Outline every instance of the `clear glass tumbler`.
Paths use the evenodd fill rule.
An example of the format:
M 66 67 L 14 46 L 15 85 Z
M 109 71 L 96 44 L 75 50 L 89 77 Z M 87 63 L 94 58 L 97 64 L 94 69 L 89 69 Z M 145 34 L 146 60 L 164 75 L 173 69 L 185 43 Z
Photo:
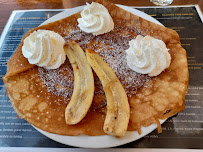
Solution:
M 170 5 L 173 1 L 174 0 L 150 0 L 150 2 L 152 2 L 156 5 L 167 6 L 165 5 Z

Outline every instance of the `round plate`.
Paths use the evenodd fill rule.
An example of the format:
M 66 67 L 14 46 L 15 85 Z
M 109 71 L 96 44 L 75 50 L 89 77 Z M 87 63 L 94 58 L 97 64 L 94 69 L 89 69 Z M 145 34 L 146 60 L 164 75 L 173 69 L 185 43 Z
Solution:
M 139 139 L 153 131 L 153 130 L 157 128 L 157 124 L 153 124 L 149 126 L 141 128 L 142 133 L 140 134 L 139 135 L 137 131 L 127 131 L 125 136 L 123 137 L 117 138 L 113 136 L 106 135 L 100 136 L 88 136 L 84 135 L 76 136 L 68 136 L 55 134 L 47 132 L 35 127 L 36 131 L 37 130 L 49 138 L 61 143 L 68 145 L 79 147 L 88 148 L 104 148 L 113 147 L 125 144 Z M 67 17 L 78 12 L 82 10 L 84 6 L 80 6 L 80 7 L 73 8 L 60 13 L 50 18 L 41 24 L 42 25 Z M 126 6 L 120 5 L 116 5 L 130 12 L 147 20 L 163 26 L 162 24 L 152 17 L 138 10 Z M 165 120 L 160 120 L 161 125 Z

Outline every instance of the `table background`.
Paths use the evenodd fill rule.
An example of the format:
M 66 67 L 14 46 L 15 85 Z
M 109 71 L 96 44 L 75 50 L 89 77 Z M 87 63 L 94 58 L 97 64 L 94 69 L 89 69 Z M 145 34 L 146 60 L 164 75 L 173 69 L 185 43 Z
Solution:
M 86 2 L 91 2 L 95 0 L 0 0 L 0 34 L 1 34 L 12 11 L 15 10 L 37 9 L 56 9 L 71 8 L 82 5 L 85 5 Z M 154 6 L 154 4 L 149 1 L 151 0 L 108 0 L 114 3 L 119 4 L 130 6 Z M 173 5 L 183 5 L 198 4 L 203 12 L 203 0 L 173 0 L 172 6 Z
M 203 106 L 203 81 L 202 77 L 203 67 L 203 44 L 201 40 L 203 39 L 201 31 L 203 31 L 202 21 L 200 19 L 195 6 L 188 7 L 147 8 L 136 8 L 154 17 L 167 27 L 177 31 L 180 36 L 182 46 L 187 50 L 190 78 L 188 92 L 186 95 L 186 104 L 184 112 L 181 112 L 177 115 L 169 119 L 162 125 L 163 133 L 158 135 L 156 130 L 150 134 L 137 141 L 133 142 L 117 147 L 118 148 L 183 148 L 187 149 L 192 148 L 197 149 L 203 149 L 203 116 L 202 112 Z M 46 20 L 50 17 L 60 12 L 61 10 L 45 9 L 47 10 L 13 11 L 10 19 L 0 41 L 0 147 L 51 147 L 70 148 L 71 146 L 60 144 L 49 139 L 38 132 L 28 123 L 22 119 L 18 119 L 16 114 L 12 107 L 8 98 L 4 96 L 5 90 L 1 77 L 5 75 L 7 68 L 5 64 L 16 49 L 20 42 L 23 35 L 30 29 L 36 27 Z
M 187 13 L 188 9 L 183 8 L 179 11 L 177 7 L 174 10 L 168 11 L 156 8 L 150 8 L 146 9 L 140 8 L 139 9 L 154 17 L 166 26 L 175 30 L 179 33 L 182 45 L 188 52 L 188 58 L 190 73 L 190 84 L 186 98 L 186 108 L 184 112 L 179 113 L 179 116 L 171 118 L 162 126 L 163 130 L 163 133 L 158 135 L 156 131 L 136 142 L 134 142 L 118 147 L 121 148 L 127 148 L 131 147 L 141 148 L 145 147 L 152 148 L 196 148 L 202 149 L 203 134 L 202 125 L 202 111 L 203 87 L 203 80 L 201 79 L 203 66 L 203 55 L 202 53 L 203 43 L 201 43 L 202 35 L 199 31 L 202 31 L 202 24 L 200 19 L 195 12 L 195 8 L 191 8 L 189 12 L 193 14 L 188 16 L 177 15 L 173 18 L 179 22 L 172 22 L 162 15 L 165 11 L 170 14 L 176 12 L 181 13 Z M 17 0 L 0 0 L 0 35 L 10 15 L 13 10 L 40 9 L 51 9 L 70 8 L 85 4 L 85 2 L 92 2 L 89 0 L 87 1 L 77 0 Z M 3 115 L 5 111 L 0 111 L 2 120 L 6 119 L 6 118 L 18 127 L 17 129 L 20 130 L 22 124 L 27 127 L 23 127 L 25 133 L 14 134 L 16 138 L 23 136 L 23 139 L 27 144 L 19 145 L 23 143 L 21 139 L 15 140 L 0 140 L 0 147 L 23 147 L 21 146 L 30 147 L 69 147 L 69 146 L 57 143 L 47 138 L 36 131 L 27 123 L 21 119 L 17 119 L 16 114 L 12 113 L 13 117 L 6 117 L 7 115 Z M 147 0 L 109 0 L 118 4 L 133 6 L 152 6 L 154 5 Z M 183 5 L 198 4 L 203 12 L 203 0 L 174 0 L 173 5 Z M 7 110 L 8 112 L 13 110 L 8 99 L 3 98 L 0 105 L 1 109 Z M 18 36 L 12 35 L 15 28 L 15 24 L 10 27 L 11 33 L 7 39 L 16 38 L 11 40 L 16 40 L 17 37 L 20 42 L 21 36 L 27 31 L 23 31 L 20 37 L 18 32 L 16 32 Z M 12 131 L 7 130 L 4 126 L 10 122 L 3 121 L 1 130 L 5 129 L 12 137 Z M 7 47 L 1 50 L 8 52 L 11 47 Z M 29 137 L 34 134 L 36 139 Z M 39 25 L 31 25 L 35 27 Z M 192 30 L 194 32 L 187 32 Z M 50 13 L 54 16 L 53 12 Z M 15 122 L 13 119 L 16 117 Z M 5 66 L 3 63 L 1 66 Z M 3 130 L 1 134 L 4 134 Z M 25 135 L 28 138 L 24 138 Z M 4 93 L 3 89 L 2 93 Z

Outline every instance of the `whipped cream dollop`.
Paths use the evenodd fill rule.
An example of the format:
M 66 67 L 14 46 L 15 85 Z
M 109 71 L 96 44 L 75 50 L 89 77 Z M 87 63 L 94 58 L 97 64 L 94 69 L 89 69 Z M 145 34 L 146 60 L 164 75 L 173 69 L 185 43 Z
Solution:
M 130 47 L 126 50 L 127 56 L 127 63 L 130 69 L 132 69 L 132 70 L 142 74 L 147 74 L 150 76 L 156 76 L 160 74 L 163 70 L 169 67 L 171 61 L 171 57 L 169 52 L 167 51 L 170 49 L 167 49 L 165 44 L 162 40 L 156 39 L 150 36 L 146 36 L 144 37 L 140 35 L 139 35 L 136 37 L 137 38 L 130 41 L 129 42 Z
M 91 33 L 94 35 L 98 35 L 103 34 L 109 32 L 114 29 L 114 24 L 113 20 L 108 11 L 103 5 L 98 3 L 93 2 L 90 4 L 86 3 L 88 4 L 84 7 L 84 9 L 81 13 L 81 18 L 80 18 L 77 20 L 79 24 L 78 25 L 81 30 L 87 33 Z
M 43 67 L 47 69 L 55 69 L 59 67 L 60 67 L 60 65 L 64 63 L 66 58 L 65 52 L 63 47 L 65 43 L 65 41 L 62 36 L 61 36 L 53 31 L 47 30 L 37 30 L 32 33 L 27 37 L 24 39 L 24 43 L 22 49 L 22 54 L 23 54 L 25 58 L 27 58 L 29 63 L 31 64 L 35 64 L 38 66 Z

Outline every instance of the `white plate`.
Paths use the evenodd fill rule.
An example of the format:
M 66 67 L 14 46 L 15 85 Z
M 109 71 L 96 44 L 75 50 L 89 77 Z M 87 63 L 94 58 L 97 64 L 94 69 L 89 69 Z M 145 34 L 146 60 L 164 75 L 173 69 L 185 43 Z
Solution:
M 116 138 L 112 136 L 107 135 L 99 136 L 88 136 L 84 135 L 76 136 L 67 136 L 55 134 L 47 132 L 35 127 L 36 129 L 37 130 L 46 136 L 56 141 L 64 144 L 78 147 L 89 148 L 104 148 L 113 147 L 125 144 L 139 139 L 153 131 L 153 130 L 157 128 L 157 124 L 153 124 L 149 126 L 141 128 L 142 134 L 138 134 L 138 132 L 136 131 L 127 131 L 125 136 L 120 138 Z M 60 13 L 50 18 L 41 24 L 42 25 L 67 17 L 77 12 L 82 10 L 84 6 L 80 6 L 80 7 L 73 8 Z M 160 25 L 162 25 L 162 24 L 152 17 L 140 11 L 126 6 L 121 5 L 117 5 L 120 7 L 130 12 L 147 20 L 156 23 Z M 160 120 L 161 124 L 166 120 Z

